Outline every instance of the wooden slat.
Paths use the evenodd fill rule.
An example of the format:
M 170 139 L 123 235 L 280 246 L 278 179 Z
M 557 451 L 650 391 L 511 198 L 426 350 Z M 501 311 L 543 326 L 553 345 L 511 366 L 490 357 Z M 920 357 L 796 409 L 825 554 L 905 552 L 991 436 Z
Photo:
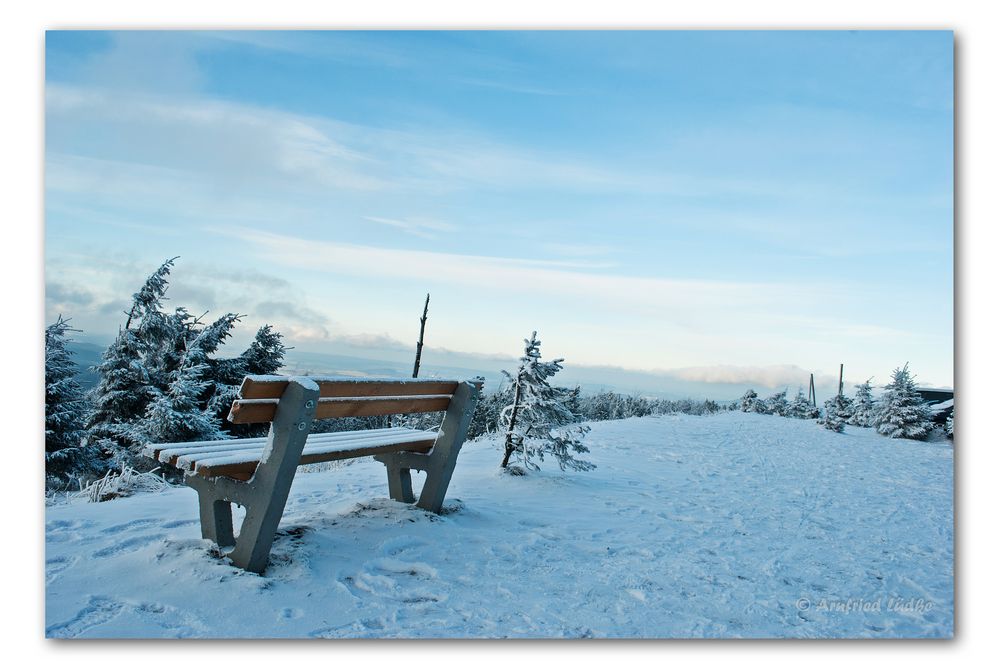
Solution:
M 268 422 L 272 421 L 276 411 L 278 400 L 272 400 L 253 399 L 249 400 L 238 400 L 234 401 L 228 416 L 228 421 L 234 424 L 246 424 Z
M 426 413 L 447 410 L 451 400 L 451 395 L 422 395 L 415 397 L 384 397 L 359 399 L 353 398 L 321 399 L 317 407 L 316 418 L 321 419 L 345 417 L 361 417 L 394 414 Z
M 268 437 L 255 437 L 220 440 L 155 444 L 148 444 L 144 452 L 148 457 L 175 465 L 178 456 L 189 453 L 228 450 L 233 450 L 239 448 L 262 448 L 267 441 Z M 397 434 L 409 434 L 413 431 L 407 428 L 393 427 L 338 432 L 310 434 L 307 439 L 307 447 L 323 442 L 332 441 L 340 442 L 352 439 L 366 439 Z M 165 452 L 169 455 L 169 459 L 161 459 Z
M 251 438 L 246 438 L 232 439 L 221 441 L 217 440 L 194 442 L 186 442 L 155 444 L 148 444 L 143 453 L 155 460 L 159 460 L 161 455 L 164 451 L 180 449 L 191 450 L 203 447 L 208 448 L 223 444 L 231 446 L 242 445 L 251 446 L 262 445 L 266 443 L 267 437 L 255 437 Z
M 319 385 L 321 398 L 429 395 L 452 395 L 456 389 L 458 382 L 451 380 L 366 379 L 362 378 L 354 379 L 338 377 L 309 377 Z M 242 399 L 279 399 L 288 385 L 287 377 L 275 376 L 246 376 L 242 382 L 239 393 Z
M 420 442 L 435 439 L 437 434 L 399 427 L 375 430 L 365 430 L 309 435 L 304 448 L 304 454 L 322 453 L 371 446 Z M 160 453 L 160 460 L 183 469 L 192 470 L 198 461 L 236 456 L 249 461 L 259 460 L 267 439 L 262 437 L 256 444 L 239 444 L 234 440 L 216 442 L 210 445 L 187 448 L 166 449 Z
M 425 441 L 362 447 L 348 450 L 339 450 L 327 453 L 309 454 L 304 454 L 299 461 L 299 465 L 312 464 L 402 451 L 422 453 L 426 453 L 433 447 L 434 439 L 429 439 Z M 247 480 L 252 477 L 259 463 L 258 459 L 245 462 L 220 465 L 201 464 L 195 463 L 196 470 L 199 475 L 206 477 L 225 476 L 239 480 Z
M 446 410 L 450 402 L 451 395 L 424 395 L 407 397 L 365 397 L 321 398 L 315 412 L 317 419 L 376 416 L 394 414 L 426 413 Z M 272 422 L 276 411 L 278 400 L 256 399 L 234 401 L 228 418 L 231 423 L 238 424 Z

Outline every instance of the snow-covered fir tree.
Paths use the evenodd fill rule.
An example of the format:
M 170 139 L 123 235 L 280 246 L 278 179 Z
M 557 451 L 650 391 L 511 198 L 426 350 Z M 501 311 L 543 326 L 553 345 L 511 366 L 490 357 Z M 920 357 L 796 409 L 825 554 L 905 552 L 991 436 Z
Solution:
M 501 466 L 506 469 L 514 453 L 526 468 L 537 469 L 547 453 L 554 456 L 562 470 L 569 469 L 585 471 L 596 467 L 591 463 L 573 456 L 590 450 L 581 442 L 588 430 L 587 426 L 566 427 L 577 418 L 565 405 L 566 394 L 550 385 L 549 379 L 562 369 L 563 358 L 544 362 L 540 360 L 540 342 L 535 331 L 525 342 L 525 350 L 516 374 L 502 371 L 513 393 L 512 402 L 501 410 L 500 421 L 504 428 L 504 457 Z
M 282 342 L 282 335 L 274 331 L 270 325 L 265 325 L 259 328 L 252 343 L 240 356 L 233 358 L 212 359 L 208 361 L 210 368 L 208 375 L 212 383 L 208 405 L 221 423 L 222 429 L 236 437 L 262 436 L 267 432 L 268 426 L 255 424 L 235 425 L 228 422 L 227 417 L 233 402 L 236 398 L 239 386 L 246 375 L 257 375 L 274 374 L 280 370 L 284 363 L 284 356 L 287 349 Z
M 789 416 L 790 405 L 786 397 L 787 391 L 786 389 L 771 396 L 765 400 L 766 412 L 772 414 L 784 417 Z
M 801 419 L 813 419 L 818 418 L 819 414 L 818 408 L 813 406 L 804 393 L 800 386 L 796 395 L 790 403 L 788 414 L 791 417 Z
M 69 327 L 69 321 L 60 315 L 54 323 L 45 328 L 45 424 L 46 478 L 50 485 L 64 484 L 78 476 L 96 473 L 100 468 L 95 450 L 83 443 L 87 407 L 82 388 L 75 379 L 79 369 L 66 345 L 70 342 L 68 332 L 79 332 Z
M 180 306 L 168 313 L 161 310 L 169 284 L 168 278 L 175 259 L 170 259 L 158 268 L 134 295 L 125 325 L 96 368 L 100 380 L 91 393 L 93 409 L 88 419 L 88 441 L 129 464 L 137 457 L 144 443 L 164 439 L 169 429 L 153 424 L 173 417 L 178 423 L 175 436 L 166 440 L 179 441 L 186 435 L 218 435 L 242 377 L 247 374 L 272 373 L 281 367 L 284 350 L 280 335 L 267 326 L 262 327 L 248 349 L 236 358 L 221 358 L 215 356 L 242 316 L 229 312 L 207 325 Z M 238 434 L 246 437 L 257 425 Z
M 577 420 L 582 416 L 581 411 L 581 389 L 578 385 L 573 388 L 558 388 L 564 394 L 564 404 L 569 411 Z
M 850 405 L 849 400 L 842 395 L 837 394 L 824 402 L 824 410 L 822 416 L 818 421 L 825 428 L 839 433 L 843 432 L 848 419 L 851 415 Z
M 282 341 L 282 335 L 274 331 L 270 325 L 263 325 L 257 332 L 253 341 L 245 352 L 241 354 L 240 359 L 246 374 L 262 375 L 269 374 L 274 374 L 284 365 L 284 356 L 287 350 Z
M 740 400 L 739 406 L 741 411 L 746 412 L 753 412 L 759 400 L 758 395 L 755 390 L 749 389 L 744 394 Z
M 885 386 L 885 391 L 876 403 L 873 425 L 879 433 L 893 438 L 924 439 L 929 435 L 933 428 L 931 411 L 916 390 L 914 378 L 909 371 L 907 362 L 902 368 L 897 368 L 892 372 L 892 382 Z
M 100 447 L 106 457 L 137 447 L 133 440 L 135 424 L 145 413 L 158 377 L 165 376 L 159 368 L 161 343 L 169 337 L 169 320 L 159 311 L 168 285 L 167 278 L 176 259 L 170 259 L 163 263 L 144 283 L 139 291 L 135 293 L 125 326 L 104 353 L 100 364 L 94 368 L 100 379 L 91 392 L 92 409 L 87 422 L 87 442 Z
M 852 425 L 863 427 L 871 427 L 873 423 L 875 414 L 875 405 L 871 390 L 870 378 L 863 383 L 855 386 L 857 389 L 853 402 L 853 411 L 848 423 Z
M 154 390 L 154 399 L 149 405 L 143 420 L 133 428 L 135 440 L 139 442 L 160 443 L 211 440 L 219 439 L 227 436 L 219 430 L 219 422 L 211 410 L 201 408 L 201 397 L 209 383 L 204 377 L 207 370 L 206 364 L 189 364 L 176 371 L 175 377 L 166 391 Z
M 954 429 L 954 413 L 952 412 L 947 418 L 945 424 L 945 433 L 948 438 L 953 439 Z
M 192 341 L 184 342 L 186 349 L 178 369 L 169 371 L 170 377 L 167 389 L 152 388 L 153 399 L 142 418 L 134 428 L 134 441 L 141 443 L 156 443 L 215 440 L 227 436 L 221 429 L 213 407 L 204 408 L 202 400 L 212 383 L 209 377 L 210 365 L 209 354 L 214 353 L 227 337 L 239 316 L 230 312 L 198 332 Z
M 87 422 L 87 439 L 90 444 L 101 447 L 106 457 L 110 457 L 113 451 L 125 447 L 131 431 L 131 426 L 144 412 L 150 398 L 150 376 L 143 359 L 143 346 L 134 330 L 122 329 L 115 340 L 103 353 L 101 363 L 94 368 L 98 376 L 98 382 L 90 392 L 91 410 Z

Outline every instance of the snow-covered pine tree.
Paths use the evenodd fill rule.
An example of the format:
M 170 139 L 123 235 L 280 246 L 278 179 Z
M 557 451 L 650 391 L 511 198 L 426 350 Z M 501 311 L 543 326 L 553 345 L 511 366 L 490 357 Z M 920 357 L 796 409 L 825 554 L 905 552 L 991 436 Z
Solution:
M 769 413 L 784 417 L 789 416 L 790 405 L 786 397 L 787 393 L 786 388 L 784 390 L 774 394 L 765 401 L 767 413 Z
M 93 444 L 101 443 L 104 450 L 123 447 L 133 422 L 142 416 L 150 398 L 149 389 L 150 378 L 142 357 L 142 344 L 133 330 L 123 329 L 103 354 L 101 363 L 94 368 L 100 380 L 90 392 L 91 408 L 87 421 L 87 441 Z M 106 452 L 105 456 L 111 456 L 112 452 Z
M 219 422 L 211 410 L 201 408 L 201 397 L 209 383 L 204 377 L 208 370 L 208 365 L 201 363 L 182 366 L 177 372 L 167 391 L 154 390 L 154 399 L 149 405 L 143 420 L 133 428 L 133 439 L 139 443 L 162 443 L 221 439 L 227 437 L 219 428 Z
M 933 427 L 932 416 L 929 408 L 916 391 L 914 378 L 909 371 L 907 362 L 902 368 L 896 368 L 892 374 L 892 382 L 885 386 L 885 391 L 876 404 L 873 425 L 879 433 L 893 438 L 924 439 L 929 435 Z
M 849 400 L 841 395 L 837 394 L 829 399 L 824 403 L 824 411 L 821 419 L 817 420 L 825 428 L 839 433 L 843 432 L 846 424 L 852 413 Z
M 159 311 L 168 285 L 167 278 L 178 256 L 167 260 L 151 275 L 147 278 L 143 285 L 137 293 L 133 294 L 133 303 L 126 322 L 125 329 L 131 328 L 133 320 L 141 318 L 145 313 Z
M 234 358 L 221 358 L 209 360 L 210 368 L 208 375 L 213 385 L 208 406 L 220 421 L 222 429 L 236 437 L 262 436 L 267 433 L 268 425 L 233 425 L 226 420 L 232 404 L 238 393 L 239 386 L 246 375 L 274 374 L 281 369 L 286 348 L 282 342 L 282 335 L 274 331 L 271 325 L 264 325 L 259 328 L 249 347 L 239 356 Z
M 207 405 L 220 421 L 227 415 L 242 380 L 246 373 L 242 355 L 235 358 L 208 358 L 231 336 L 231 332 L 242 316 L 229 312 L 202 329 L 193 324 L 179 332 L 181 339 L 178 345 L 183 347 L 182 364 L 187 366 L 204 365 L 203 379 L 207 382 L 203 397 L 207 398 Z
M 525 351 L 516 375 L 502 371 L 513 391 L 513 401 L 501 411 L 500 421 L 505 429 L 503 468 L 507 468 L 512 455 L 516 453 L 526 468 L 540 469 L 534 458 L 542 462 L 546 453 L 553 455 L 562 470 L 569 469 L 584 471 L 596 468 L 592 463 L 576 458 L 572 453 L 585 453 L 589 450 L 581 441 L 589 430 L 588 426 L 565 427 L 577 418 L 565 405 L 565 395 L 550 385 L 548 379 L 561 370 L 563 359 L 556 359 L 546 362 L 540 360 L 540 341 L 535 330 L 530 339 L 525 339 Z
M 245 374 L 275 374 L 284 364 L 283 360 L 287 349 L 282 342 L 282 335 L 274 331 L 271 325 L 263 325 L 257 332 L 253 341 L 245 352 L 240 357 L 244 365 Z
M 66 346 L 70 341 L 68 332 L 80 332 L 69 327 L 69 321 L 60 315 L 54 323 L 45 328 L 45 425 L 46 477 L 50 484 L 63 484 L 76 477 L 96 473 L 99 469 L 96 450 L 83 444 L 87 407 L 83 391 L 76 379 L 78 368 Z
M 139 443 L 160 443 L 216 440 L 227 436 L 220 428 L 221 421 L 215 414 L 214 407 L 205 408 L 203 400 L 213 383 L 210 377 L 213 361 L 208 356 L 215 351 L 230 334 L 232 328 L 239 319 L 237 314 L 229 313 L 197 332 L 193 340 L 185 343 L 186 348 L 178 369 L 171 371 L 168 387 L 164 389 L 152 388 L 153 398 L 142 419 L 133 430 L 134 440 Z
M 871 391 L 870 378 L 863 383 L 855 386 L 857 389 L 853 403 L 853 412 L 848 422 L 851 425 L 863 427 L 871 427 L 873 423 L 875 414 L 875 405 Z
M 817 418 L 817 410 L 811 403 L 805 395 L 800 385 L 797 393 L 790 403 L 788 414 L 791 417 L 801 419 Z
M 561 389 L 564 393 L 564 403 L 569 412 L 575 417 L 576 421 L 582 417 L 580 401 L 581 399 L 581 389 L 578 385 L 573 388 L 565 388 Z
M 740 410 L 744 412 L 753 412 L 758 401 L 758 395 L 755 390 L 749 388 L 740 400 Z
M 144 283 L 139 291 L 135 293 L 125 326 L 104 353 L 100 364 L 94 368 L 99 378 L 97 385 L 90 391 L 92 410 L 87 419 L 87 442 L 93 445 L 99 445 L 106 457 L 136 445 L 133 440 L 135 423 L 142 418 L 150 400 L 155 382 L 165 375 L 161 368 L 163 342 L 174 339 L 175 319 L 171 320 L 159 311 L 168 285 L 167 279 L 176 257 L 163 263 Z
M 948 438 L 953 439 L 954 431 L 954 414 L 953 412 L 946 418 L 945 429 L 945 433 Z

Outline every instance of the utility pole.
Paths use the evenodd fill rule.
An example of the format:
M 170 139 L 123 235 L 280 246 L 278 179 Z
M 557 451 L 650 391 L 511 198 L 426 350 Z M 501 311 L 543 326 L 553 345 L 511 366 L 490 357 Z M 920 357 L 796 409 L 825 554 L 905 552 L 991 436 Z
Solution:
M 840 369 L 839 381 L 838 392 L 838 396 L 842 397 L 843 391 L 843 370 L 844 366 L 841 362 Z
M 810 373 L 809 392 L 809 399 L 811 402 L 813 407 L 816 406 L 816 402 L 814 380 L 814 374 Z

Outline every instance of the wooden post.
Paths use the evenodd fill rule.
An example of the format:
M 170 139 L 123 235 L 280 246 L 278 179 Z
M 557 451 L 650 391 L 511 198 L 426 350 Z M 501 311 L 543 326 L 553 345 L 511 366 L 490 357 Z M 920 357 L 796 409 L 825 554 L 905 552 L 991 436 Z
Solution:
M 841 362 L 840 368 L 839 383 L 838 392 L 838 396 L 842 396 L 843 392 L 843 370 L 844 366 Z
M 816 406 L 816 402 L 814 380 L 814 374 L 810 374 L 809 393 L 809 399 L 811 402 L 813 407 Z
M 412 377 L 417 379 L 419 370 L 424 339 L 425 326 L 427 319 L 427 315 L 430 296 L 428 292 L 426 299 L 422 316 L 420 320 L 420 332 L 416 350 L 416 355 Z

